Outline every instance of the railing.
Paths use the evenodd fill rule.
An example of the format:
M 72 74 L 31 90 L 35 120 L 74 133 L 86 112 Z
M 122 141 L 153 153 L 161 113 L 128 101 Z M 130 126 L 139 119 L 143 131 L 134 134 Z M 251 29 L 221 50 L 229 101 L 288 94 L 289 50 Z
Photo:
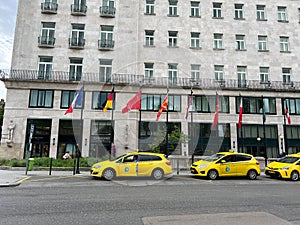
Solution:
M 109 17 L 114 17 L 115 15 L 116 8 L 109 6 L 103 6 L 99 8 L 100 16 Z
M 57 13 L 58 4 L 57 3 L 43 2 L 45 3 L 41 3 L 41 7 L 42 13 Z
M 114 48 L 114 41 L 109 39 L 100 39 L 102 40 L 98 40 L 98 48 L 101 49 L 110 49 Z
M 70 72 L 51 71 L 51 76 L 45 77 L 44 79 L 39 75 L 39 71 L 35 70 L 0 70 L 0 80 L 8 80 L 29 81 L 36 80 L 50 82 L 68 82 L 75 81 L 80 82 L 107 83 L 126 85 L 124 84 L 137 85 L 159 87 L 177 87 L 190 88 L 190 87 L 202 89 L 225 89 L 248 90 L 272 90 L 291 91 L 300 90 L 300 82 L 283 83 L 282 81 L 277 81 L 261 82 L 257 80 L 247 80 L 244 86 L 240 87 L 238 80 L 224 80 L 221 82 L 217 81 L 214 79 L 205 78 L 194 80 L 187 78 L 179 78 L 171 80 L 167 77 L 157 77 L 147 78 L 142 75 L 130 74 L 112 74 L 110 79 L 101 79 L 98 73 L 84 73 L 80 74 L 80 78 L 72 79 L 72 76 Z
M 79 39 L 73 38 L 69 38 L 69 47 L 72 48 L 78 48 L 83 49 L 85 44 L 85 39 Z
M 71 7 L 71 13 L 74 15 L 86 15 L 87 10 L 87 6 L 85 5 L 76 4 L 72 4 Z
M 38 45 L 41 47 L 54 47 L 55 42 L 55 38 L 54 37 L 44 36 L 39 36 L 38 39 Z

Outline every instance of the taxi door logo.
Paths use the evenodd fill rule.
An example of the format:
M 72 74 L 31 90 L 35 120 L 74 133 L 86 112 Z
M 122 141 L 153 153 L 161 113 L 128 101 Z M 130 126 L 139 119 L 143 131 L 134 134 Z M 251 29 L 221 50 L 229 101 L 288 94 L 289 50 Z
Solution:
M 226 167 L 226 172 L 230 172 L 230 167 Z
M 129 172 L 129 167 L 125 167 L 125 172 Z

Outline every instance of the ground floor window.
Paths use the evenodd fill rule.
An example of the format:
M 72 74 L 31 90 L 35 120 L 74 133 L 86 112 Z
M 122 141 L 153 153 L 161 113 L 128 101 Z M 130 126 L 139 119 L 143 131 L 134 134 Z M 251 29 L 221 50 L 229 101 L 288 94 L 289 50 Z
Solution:
M 288 154 L 296 153 L 300 152 L 300 126 L 288 125 L 285 126 L 286 134 L 286 141 L 285 148 L 287 149 L 286 152 Z
M 49 157 L 50 140 L 51 134 L 51 130 L 52 120 L 50 119 L 27 119 L 26 137 L 25 141 L 24 158 L 29 157 Z

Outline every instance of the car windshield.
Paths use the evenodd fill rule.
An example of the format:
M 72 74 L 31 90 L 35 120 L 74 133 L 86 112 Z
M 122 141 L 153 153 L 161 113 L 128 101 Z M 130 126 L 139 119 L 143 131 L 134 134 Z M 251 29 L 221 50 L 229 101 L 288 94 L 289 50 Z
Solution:
M 126 155 L 125 153 L 124 155 L 123 155 L 116 157 L 112 157 L 108 160 L 113 161 L 117 161 Z
M 216 154 L 210 156 L 203 159 L 205 161 L 212 162 L 217 160 L 224 156 L 224 154 L 218 154 L 220 153 Z
M 288 157 L 284 157 L 278 160 L 278 162 L 283 163 L 293 163 L 300 159 L 300 158 L 296 157 L 286 156 Z

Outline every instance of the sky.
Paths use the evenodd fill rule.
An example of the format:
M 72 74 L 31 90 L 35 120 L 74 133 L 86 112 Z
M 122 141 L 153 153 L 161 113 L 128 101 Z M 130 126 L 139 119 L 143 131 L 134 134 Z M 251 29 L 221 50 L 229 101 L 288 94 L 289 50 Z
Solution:
M 16 19 L 17 11 L 18 0 L 0 0 L 0 55 L 0 69 L 2 70 L 6 70 L 10 69 L 12 53 L 14 35 L 15 23 Z M 3 82 L 0 82 L 0 99 L 6 99 L 6 91 L 5 86 Z

